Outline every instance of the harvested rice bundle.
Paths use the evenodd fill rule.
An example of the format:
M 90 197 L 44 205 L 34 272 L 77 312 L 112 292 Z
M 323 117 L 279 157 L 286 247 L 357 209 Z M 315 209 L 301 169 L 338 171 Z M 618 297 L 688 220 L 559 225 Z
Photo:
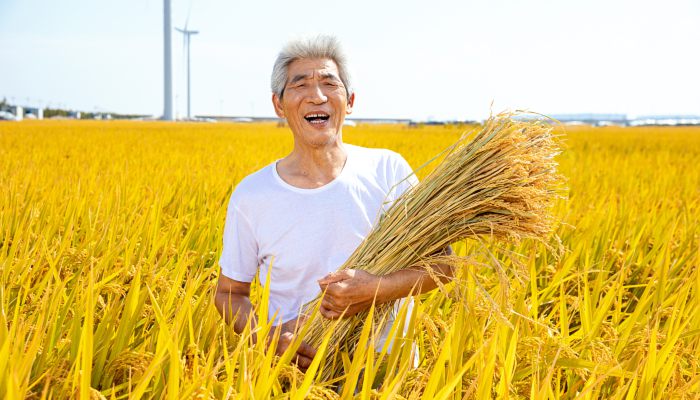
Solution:
M 451 243 L 483 235 L 511 241 L 527 238 L 544 239 L 553 231 L 554 220 L 549 211 L 561 189 L 562 177 L 557 173 L 555 157 L 560 151 L 551 126 L 542 121 L 525 121 L 513 119 L 510 113 L 492 117 L 486 121 L 482 130 L 475 134 L 466 134 L 447 150 L 447 156 L 423 181 L 397 199 L 371 232 L 340 269 L 361 269 L 377 275 L 384 275 L 403 268 L 429 265 L 437 261 L 459 264 L 459 257 L 435 256 Z M 337 348 L 328 349 L 322 378 L 327 379 L 342 374 L 341 352 L 346 352 L 352 357 L 367 311 L 341 321 L 330 340 Z M 306 341 L 317 348 L 333 322 L 318 315 L 312 321 Z M 375 328 L 381 329 L 394 304 L 383 304 L 376 307 L 374 317 Z M 320 297 L 309 304 L 309 310 L 318 305 Z

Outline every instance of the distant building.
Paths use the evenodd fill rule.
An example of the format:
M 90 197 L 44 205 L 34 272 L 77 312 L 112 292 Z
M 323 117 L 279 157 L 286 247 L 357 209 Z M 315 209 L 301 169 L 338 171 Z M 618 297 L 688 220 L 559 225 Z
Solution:
M 567 114 L 551 115 L 551 118 L 565 124 L 586 124 L 596 126 L 619 125 L 623 126 L 628 125 L 628 119 L 626 114 L 602 114 L 588 113 L 586 114 Z
M 14 114 L 17 121 L 22 121 L 24 118 L 24 111 L 22 106 L 14 106 L 15 110 Z
M 411 121 L 410 119 L 388 118 L 348 118 L 348 120 L 352 121 L 356 124 L 404 124 L 408 125 Z
M 0 111 L 0 121 L 14 121 L 15 119 L 15 115 L 7 111 L 1 110 Z
M 40 120 L 44 118 L 44 112 L 43 108 L 39 107 L 25 107 L 24 110 L 25 117 L 27 117 Z M 33 117 L 28 117 L 31 115 Z
M 668 126 L 700 125 L 700 115 L 648 115 L 644 116 L 639 116 L 630 121 L 630 126 L 662 125 Z
M 595 126 L 607 126 L 611 125 L 628 126 L 635 126 L 658 125 L 668 126 L 687 125 L 700 125 L 700 115 L 657 115 L 639 116 L 631 118 L 624 114 L 592 114 L 567 114 L 553 115 L 550 117 L 564 124 L 583 124 Z

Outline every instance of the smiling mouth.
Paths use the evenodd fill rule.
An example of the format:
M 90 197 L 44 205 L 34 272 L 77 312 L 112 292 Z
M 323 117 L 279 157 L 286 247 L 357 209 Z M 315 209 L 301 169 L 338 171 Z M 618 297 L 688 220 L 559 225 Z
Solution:
M 326 122 L 330 117 L 328 114 L 322 113 L 314 113 L 312 114 L 307 115 L 303 118 L 305 119 L 310 123 L 316 125 L 320 125 Z

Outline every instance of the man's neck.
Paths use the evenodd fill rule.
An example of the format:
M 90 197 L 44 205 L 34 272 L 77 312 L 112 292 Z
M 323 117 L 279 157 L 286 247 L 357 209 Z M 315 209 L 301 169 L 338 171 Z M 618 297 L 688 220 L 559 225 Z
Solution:
M 321 187 L 329 183 L 339 176 L 342 171 L 347 159 L 347 153 L 342 142 L 337 142 L 327 146 L 319 147 L 298 146 L 296 143 L 292 152 L 277 164 L 277 171 L 281 178 L 293 186 L 308 189 Z

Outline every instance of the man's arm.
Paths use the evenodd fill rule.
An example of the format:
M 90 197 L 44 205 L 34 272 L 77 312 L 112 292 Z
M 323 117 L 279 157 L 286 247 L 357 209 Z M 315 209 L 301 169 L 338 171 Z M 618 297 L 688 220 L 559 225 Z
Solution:
M 257 324 L 250 299 L 250 282 L 242 282 L 234 280 L 220 274 L 217 284 L 214 301 L 217 309 L 227 323 L 234 321 L 234 330 L 238 333 L 242 333 L 250 317 L 251 329 L 252 331 Z
M 336 319 L 343 315 L 343 317 L 349 317 L 369 308 L 373 302 L 380 304 L 396 300 L 412 294 L 421 294 L 435 289 L 438 285 L 426 268 L 420 267 L 410 267 L 382 276 L 374 275 L 365 271 L 349 269 L 332 273 L 319 280 L 319 285 L 325 293 L 320 306 L 320 312 L 325 318 Z M 438 263 L 429 266 L 443 283 L 448 282 L 453 276 L 452 266 L 448 264 Z M 453 255 L 452 249 L 448 246 L 442 255 Z
M 237 333 L 241 333 L 250 319 L 251 331 L 253 333 L 253 340 L 256 341 L 255 328 L 257 323 L 250 298 L 250 282 L 242 282 L 234 280 L 220 274 L 217 285 L 214 301 L 217 309 L 227 323 L 234 321 L 234 329 Z M 292 320 L 282 324 L 280 327 L 281 333 L 276 348 L 276 354 L 281 356 L 293 341 L 297 326 L 302 324 L 303 321 Z M 303 341 L 297 350 L 297 355 L 294 360 L 302 370 L 305 370 L 311 363 L 317 351 Z M 274 327 L 270 334 L 274 333 Z

